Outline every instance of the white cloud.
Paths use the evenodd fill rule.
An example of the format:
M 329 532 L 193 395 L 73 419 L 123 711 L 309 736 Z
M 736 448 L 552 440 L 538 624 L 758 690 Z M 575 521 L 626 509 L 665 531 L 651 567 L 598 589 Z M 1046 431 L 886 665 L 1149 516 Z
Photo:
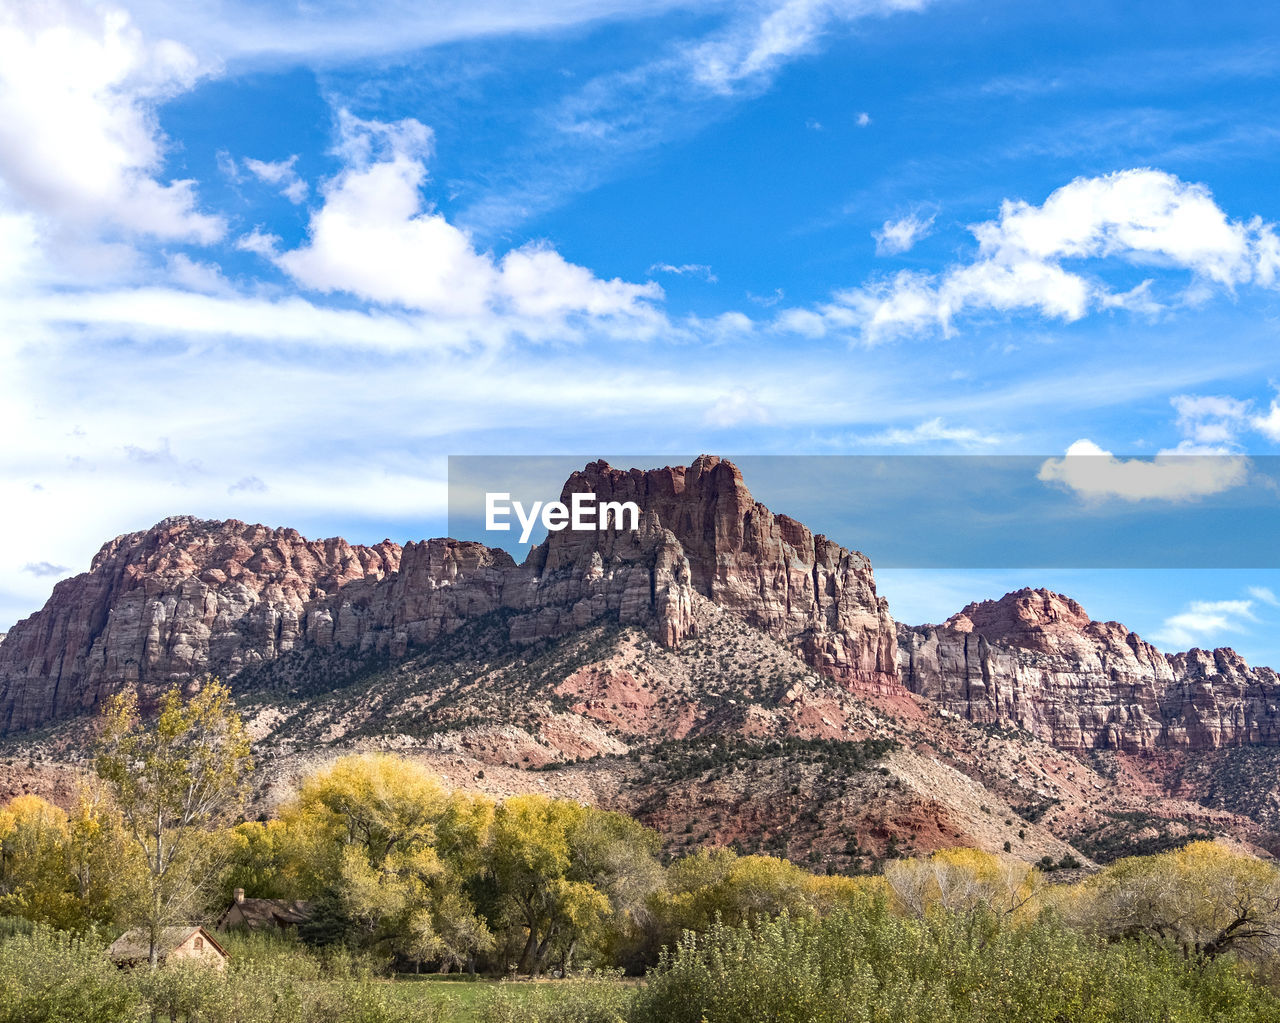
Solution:
M 1251 586 L 1246 589 L 1251 597 L 1262 603 L 1274 606 L 1280 606 L 1280 600 L 1271 588 L 1259 586 Z
M 244 159 L 245 167 L 256 177 L 265 183 L 275 186 L 284 197 L 294 204 L 302 203 L 306 199 L 309 189 L 308 184 L 300 178 L 296 171 L 297 153 L 285 160 L 270 162 L 249 158 Z
M 1177 426 L 1183 432 L 1185 439 L 1178 450 L 1187 451 L 1192 448 L 1199 453 L 1225 453 L 1234 447 L 1240 428 L 1246 423 L 1250 403 L 1225 396 L 1193 395 L 1185 394 L 1172 397 L 1171 402 L 1177 413 Z
M 1267 413 L 1251 418 L 1250 423 L 1253 428 L 1274 442 L 1280 443 L 1280 399 L 1272 399 Z
M 860 127 L 864 127 L 869 126 L 872 122 L 872 118 L 868 112 L 863 111 L 857 114 L 854 122 Z
M 719 396 L 707 411 L 703 420 L 709 425 L 724 428 L 746 424 L 759 424 L 769 422 L 771 417 L 766 406 L 759 401 L 753 392 L 742 388 L 738 388 L 730 392 Z
M 230 294 L 231 286 L 216 264 L 193 260 L 184 253 L 176 253 L 168 259 L 168 271 L 170 280 L 176 285 L 189 290 L 212 294 Z
M 146 41 L 124 11 L 70 3 L 22 1 L 0 5 L 0 178 L 9 194 L 26 211 L 48 217 L 55 225 L 69 231 L 105 225 L 159 238 L 209 243 L 223 236 L 223 219 L 198 211 L 194 180 L 160 181 L 166 143 L 156 123 L 155 106 L 162 100 L 192 87 L 203 71 L 191 51 L 171 40 Z
M 689 55 L 695 80 L 717 92 L 728 93 L 746 82 L 767 76 L 786 62 L 810 51 L 833 25 L 876 14 L 886 15 L 904 11 L 917 11 L 926 6 L 927 0 L 786 0 L 767 9 L 762 17 L 743 20 L 718 36 L 690 49 Z
M 423 312 L 447 319 L 490 321 L 497 316 L 522 320 L 524 333 L 553 329 L 567 318 L 626 319 L 656 325 L 659 315 L 649 301 L 663 297 L 658 285 L 598 279 L 588 269 L 570 263 L 546 244 L 530 243 L 497 258 L 476 249 L 469 235 L 423 204 L 420 191 L 427 178 L 426 159 L 433 143 L 430 129 L 411 118 L 390 124 L 361 120 L 342 111 L 338 151 L 349 165 L 323 188 L 324 204 L 311 215 L 308 242 L 299 248 L 271 254 L 275 262 L 303 287 L 317 292 L 346 292 L 378 304 Z M 275 249 L 263 235 L 250 235 L 239 244 L 265 252 Z
M 717 283 L 718 279 L 709 265 L 691 263 L 676 265 L 668 263 L 655 263 L 649 267 L 649 273 L 666 273 L 681 276 L 697 276 L 710 283 Z
M 1165 620 L 1161 629 L 1152 638 L 1163 646 L 1182 649 L 1209 642 L 1222 633 L 1241 633 L 1247 631 L 1247 623 L 1258 621 L 1252 610 L 1253 602 L 1248 600 L 1192 601 L 1186 611 L 1171 616 Z
M 975 257 L 935 275 L 904 273 L 835 294 L 833 301 L 814 310 L 826 331 L 850 331 L 871 342 L 932 329 L 949 334 L 959 316 L 986 311 L 1036 313 L 1048 319 L 1074 322 L 1095 309 L 1122 308 L 1149 313 L 1159 310 L 1147 282 L 1118 293 L 1100 279 L 1062 266 L 1065 261 L 1118 259 L 1131 265 L 1192 273 L 1189 290 L 1213 286 L 1230 291 L 1246 283 L 1272 288 L 1280 275 L 1280 240 L 1273 225 L 1254 218 L 1246 222 L 1229 219 L 1205 187 L 1157 170 L 1134 169 L 1092 178 L 1079 178 L 1053 192 L 1041 206 L 1006 199 L 997 218 L 970 227 L 979 247 Z
M 931 233 L 935 219 L 933 215 L 926 218 L 913 213 L 896 220 L 886 220 L 881 229 L 872 233 L 876 243 L 876 255 L 894 255 L 904 253 L 910 249 L 919 241 Z
M 853 438 L 851 442 L 860 446 L 911 446 L 942 442 L 970 448 L 1002 444 L 1006 438 L 993 434 L 985 434 L 973 428 L 947 426 L 941 417 L 936 417 L 909 428 L 891 428 L 876 434 Z
M 1163 451 L 1150 461 L 1118 458 L 1089 440 L 1081 439 L 1069 446 L 1064 457 L 1046 460 L 1040 467 L 1038 478 L 1045 482 L 1059 485 L 1088 500 L 1115 498 L 1133 502 L 1145 500 L 1180 501 L 1193 500 L 1228 490 L 1245 482 L 1249 474 L 1249 460 L 1241 456 L 1190 454 L 1174 451 Z

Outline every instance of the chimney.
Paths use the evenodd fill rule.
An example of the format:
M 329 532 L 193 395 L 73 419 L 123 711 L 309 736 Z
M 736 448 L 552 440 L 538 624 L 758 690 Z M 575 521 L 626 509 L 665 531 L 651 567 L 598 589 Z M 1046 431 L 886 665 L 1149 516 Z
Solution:
M 234 900 L 236 904 L 242 904 L 245 900 L 245 890 L 242 888 L 236 888 L 234 891 Z

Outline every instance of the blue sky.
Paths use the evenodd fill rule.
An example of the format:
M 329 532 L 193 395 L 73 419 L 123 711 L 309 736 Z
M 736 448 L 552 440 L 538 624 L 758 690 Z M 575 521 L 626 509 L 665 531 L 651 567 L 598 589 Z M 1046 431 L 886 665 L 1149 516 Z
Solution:
M 1261 457 L 1280 452 L 1275 340 L 1280 282 L 1276 157 L 1280 150 L 1280 12 L 1255 4 L 1085 3 L 1075 5 L 911 0 L 773 0 L 751 4 L 566 0 L 421 4 L 127 3 L 123 6 L 18 0 L 0 10 L 0 426 L 11 441 L 0 450 L 0 629 L 40 606 L 56 579 L 84 569 L 102 540 L 179 512 L 254 520 L 363 541 L 420 539 L 446 529 L 446 456 L 465 453 L 1008 454 L 1090 457 L 1103 471 L 1094 491 L 1064 469 L 1041 484 L 1082 507 L 1149 509 L 1249 489 Z M 969 599 L 1028 584 L 1061 585 L 1099 617 L 1120 619 L 1169 646 L 1233 644 L 1252 660 L 1280 663 L 1278 580 L 1260 569 L 882 571 L 882 588 L 903 620 L 941 619 Z M 1191 480 L 1180 456 L 1208 454 L 1227 470 Z

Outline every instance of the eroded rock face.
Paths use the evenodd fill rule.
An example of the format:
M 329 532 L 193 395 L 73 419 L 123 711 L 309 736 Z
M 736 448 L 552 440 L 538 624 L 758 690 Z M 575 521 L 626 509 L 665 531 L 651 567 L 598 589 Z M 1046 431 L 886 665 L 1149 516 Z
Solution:
M 896 635 L 885 601 L 877 596 L 869 561 L 753 501 L 735 465 L 705 455 L 691 466 L 627 473 L 597 462 L 569 478 L 564 491 L 593 490 L 600 500 L 634 500 L 643 510 L 638 529 L 553 533 L 518 567 L 504 551 L 453 539 L 359 547 L 340 540 L 308 541 L 295 531 L 180 517 L 105 544 L 87 573 L 59 583 L 45 609 L 15 626 L 0 650 L 0 732 L 95 708 L 110 693 L 133 683 L 146 695 L 209 672 L 227 677 L 293 650 L 375 652 L 397 658 L 481 615 L 511 610 L 510 639 L 518 644 L 564 635 L 607 615 L 648 628 L 665 646 L 676 647 L 694 630 L 694 595 L 701 593 L 800 653 L 812 666 L 858 690 L 896 688 Z
M 1229 648 L 1167 656 L 1118 623 L 1092 621 L 1079 603 L 1046 590 L 1023 589 L 997 600 L 971 604 L 939 626 L 899 627 L 899 666 L 904 685 L 969 721 L 1020 727 L 1061 748 L 1147 750 L 1164 747 L 1202 749 L 1249 743 L 1280 743 L 1280 678 L 1269 668 L 1251 669 Z
M 693 589 L 797 651 L 816 669 L 863 692 L 898 690 L 896 632 L 886 601 L 877 595 L 871 564 L 863 554 L 843 548 L 788 516 L 775 514 L 752 498 L 736 465 L 712 456 L 701 456 L 690 467 L 669 467 L 657 470 L 617 470 L 600 461 L 568 479 L 561 500 L 576 491 L 594 492 L 599 501 L 633 501 L 656 517 L 677 539 L 688 561 Z M 548 538 L 553 551 L 557 544 L 579 542 L 565 532 Z
M 43 610 L 12 627 L 0 651 L 0 730 L 35 726 L 51 719 L 88 710 L 125 684 L 135 683 L 154 691 L 208 671 L 230 676 L 247 665 L 276 657 L 305 643 L 306 608 L 356 581 L 382 579 L 398 570 L 402 549 L 389 541 L 372 547 L 353 546 L 340 539 L 310 541 L 291 529 L 273 529 L 232 520 L 219 523 L 175 516 L 144 532 L 121 536 L 103 546 L 87 573 L 59 582 Z

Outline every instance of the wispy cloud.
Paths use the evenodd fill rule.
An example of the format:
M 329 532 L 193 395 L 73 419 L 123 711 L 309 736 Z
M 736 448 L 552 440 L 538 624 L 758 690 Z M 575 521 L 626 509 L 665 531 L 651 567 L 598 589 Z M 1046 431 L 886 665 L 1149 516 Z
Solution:
M 699 38 L 679 41 L 644 63 L 596 75 L 528 121 L 533 131 L 520 143 L 520 159 L 509 161 L 507 173 L 494 176 L 499 186 L 461 211 L 459 221 L 483 234 L 496 234 L 583 191 L 627 167 L 636 154 L 688 136 L 731 112 L 740 102 L 768 90 L 781 68 L 819 50 L 828 37 L 862 20 L 924 10 L 932 0 L 774 0 L 759 4 L 730 6 L 728 16 Z M 870 115 L 859 114 L 855 122 L 869 125 Z
M 40 578 L 66 575 L 70 570 L 67 566 L 52 563 L 48 561 L 27 562 L 21 569 L 27 573 Z
M 662 273 L 680 276 L 693 276 L 698 277 L 709 283 L 715 283 L 719 280 L 709 265 L 688 263 L 677 265 L 666 263 L 656 263 L 649 267 L 648 273 Z
M 275 161 L 264 161 L 251 158 L 244 158 L 244 165 L 253 175 L 263 182 L 276 187 L 283 196 L 296 205 L 305 201 L 309 191 L 309 185 L 296 172 L 297 153 L 285 160 Z
M 891 428 L 878 433 L 851 438 L 849 443 L 860 446 L 877 447 L 920 446 L 938 443 L 952 444 L 967 448 L 991 447 L 1003 443 L 1008 439 L 997 434 L 984 433 L 974 428 L 947 426 L 940 416 L 908 428 Z
M 1181 649 L 1217 641 L 1224 633 L 1239 634 L 1247 632 L 1248 625 L 1259 621 L 1253 611 L 1253 600 L 1219 600 L 1215 601 L 1193 601 L 1186 610 L 1166 618 L 1161 628 L 1152 638 L 1165 647 Z

